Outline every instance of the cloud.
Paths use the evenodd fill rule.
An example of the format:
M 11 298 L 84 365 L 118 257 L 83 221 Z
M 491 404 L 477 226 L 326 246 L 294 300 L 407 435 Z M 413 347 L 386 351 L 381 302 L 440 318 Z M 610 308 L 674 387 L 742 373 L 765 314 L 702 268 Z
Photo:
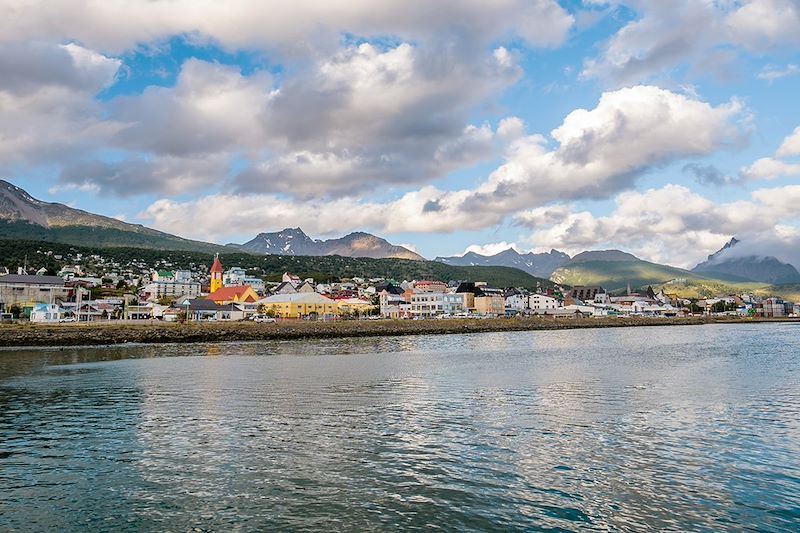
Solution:
M 758 74 L 756 78 L 769 81 L 770 83 L 778 79 L 799 74 L 800 74 L 800 66 L 793 64 L 789 64 L 782 68 L 775 65 L 766 65 Z
M 82 167 L 94 165 L 85 179 L 96 175 L 99 185 L 114 194 L 132 189 L 113 187 L 112 181 L 99 179 L 98 170 L 105 166 L 104 174 L 153 173 L 142 167 L 142 159 L 170 160 L 169 167 L 179 175 L 198 174 L 193 162 L 206 158 L 226 158 L 245 167 L 232 177 L 232 186 L 236 193 L 280 193 L 300 197 L 364 194 L 384 186 L 407 186 L 427 183 L 450 172 L 495 157 L 505 142 L 514 120 L 506 123 L 506 136 L 497 135 L 489 124 L 471 125 L 466 121 L 475 108 L 511 86 L 522 74 L 512 55 L 500 47 L 491 54 L 452 42 L 425 49 L 405 43 L 384 49 L 369 43 L 346 47 L 332 56 L 309 63 L 300 72 L 283 75 L 280 81 L 261 71 L 245 77 L 238 68 L 190 58 L 183 64 L 174 87 L 148 87 L 142 94 L 118 97 L 101 107 L 116 130 L 106 138 L 106 147 L 134 154 L 110 165 L 82 163 Z M 158 179 L 142 179 L 135 190 L 141 193 L 164 193 L 166 186 Z M 72 182 L 78 179 L 72 169 L 67 169 L 61 178 Z M 223 180 L 227 172 L 216 165 L 208 169 L 219 171 L 216 180 Z M 176 168 L 181 161 L 187 161 L 186 170 Z
M 501 0 L 489 3 L 482 0 L 443 0 L 433 3 L 423 0 L 400 2 L 388 0 L 349 0 L 343 3 L 324 0 L 304 0 L 297 2 L 242 0 L 222 3 L 211 0 L 157 0 L 146 2 L 96 2 L 91 0 L 31 1 L 3 0 L 0 4 L 0 40 L 15 41 L 32 39 L 49 40 L 77 40 L 94 49 L 117 53 L 176 35 L 188 35 L 196 39 L 210 39 L 228 49 L 278 49 L 288 54 L 304 54 L 323 47 L 335 48 L 342 33 L 366 37 L 397 36 L 405 40 L 419 41 L 444 32 L 461 32 L 486 43 L 502 37 L 519 37 L 532 46 L 554 46 L 562 43 L 573 23 L 573 17 L 553 0 Z
M 679 185 L 668 185 L 661 188 L 637 192 L 631 191 L 622 193 L 616 197 L 614 210 L 607 216 L 597 216 L 587 211 L 574 211 L 563 206 L 545 221 L 539 211 L 524 212 L 516 217 L 517 222 L 535 229 L 526 242 L 540 248 L 554 248 L 573 254 L 589 249 L 609 247 L 620 248 L 648 260 L 689 268 L 717 250 L 734 235 L 745 240 L 772 238 L 777 234 L 789 234 L 787 223 L 798 220 L 795 207 L 800 199 L 800 186 L 791 186 L 753 191 L 750 200 L 721 203 L 715 202 Z
M 800 156 L 800 125 L 788 136 L 783 141 L 776 153 L 776 157 L 785 157 Z
M 104 118 L 101 105 L 94 101 L 94 96 L 113 82 L 121 65 L 119 60 L 110 58 L 74 44 L 59 45 L 31 42 L 23 44 L 0 45 L 0 161 L 0 165 L 27 164 L 46 164 L 65 159 L 70 159 L 97 146 L 119 129 L 119 124 Z
M 795 0 L 746 0 L 739 2 L 700 0 L 677 0 L 666 2 L 659 0 L 590 1 L 590 3 L 616 7 L 625 6 L 633 10 L 638 16 L 626 24 L 604 43 L 599 56 L 585 60 L 582 77 L 599 79 L 611 85 L 618 86 L 674 75 L 684 64 L 689 63 L 688 75 L 695 76 L 711 73 L 723 78 L 729 77 L 731 66 L 736 60 L 738 51 L 760 52 L 782 46 L 797 46 L 800 42 L 797 28 L 800 24 L 800 8 Z
M 722 186 L 740 182 L 740 180 L 727 175 L 713 165 L 704 165 L 696 163 L 685 164 L 681 171 L 686 174 L 690 174 L 698 184 L 706 186 Z
M 768 157 L 756 160 L 753 164 L 740 170 L 740 174 L 744 179 L 757 180 L 772 180 L 785 177 L 800 175 L 800 164 L 792 164 Z
M 307 195 L 338 195 L 370 190 L 383 185 L 408 185 L 428 182 L 452 170 L 490 158 L 496 153 L 495 136 L 490 127 L 469 125 L 467 119 L 473 108 L 516 82 L 522 72 L 509 57 L 493 55 L 487 57 L 467 47 L 443 45 L 434 49 L 424 49 L 404 43 L 384 51 L 371 44 L 348 47 L 284 84 L 272 94 L 260 112 L 260 120 L 272 157 L 262 160 L 237 176 L 234 182 L 237 192 L 277 192 Z
M 195 158 L 179 158 L 168 156 L 158 156 L 151 158 L 132 158 L 110 162 L 94 160 L 74 162 L 65 166 L 60 173 L 59 184 L 53 189 L 58 190 L 73 188 L 93 191 L 100 194 L 112 194 L 122 197 L 130 197 L 146 191 L 169 196 L 178 195 L 191 191 L 211 187 L 225 174 L 228 164 L 226 158 L 218 156 L 203 156 Z
M 492 256 L 509 249 L 510 248 L 517 250 L 517 243 L 509 243 L 503 240 L 502 242 L 492 243 L 481 245 L 474 244 L 467 247 L 461 255 L 471 252 L 486 256 Z
M 549 140 L 540 135 L 529 135 L 512 142 L 506 154 L 504 163 L 476 188 L 445 192 L 429 185 L 386 202 L 365 202 L 351 197 L 332 201 L 321 199 L 300 202 L 267 194 L 251 196 L 237 195 L 218 195 L 185 204 L 161 200 L 142 214 L 160 228 L 182 229 L 196 236 L 223 231 L 241 224 L 242 231 L 256 232 L 285 225 L 287 217 L 307 221 L 314 233 L 367 228 L 387 233 L 416 232 L 431 233 L 481 229 L 497 224 L 509 215 L 520 210 L 564 200 L 609 197 L 633 185 L 637 176 L 651 168 L 684 157 L 706 154 L 724 146 L 740 134 L 734 123 L 741 107 L 735 102 L 717 107 L 654 87 L 640 86 L 604 94 L 594 109 L 573 111 L 550 135 L 556 146 L 548 148 Z M 207 216 L 206 203 L 215 206 L 215 216 Z M 185 215 L 193 212 L 204 214 L 194 219 Z

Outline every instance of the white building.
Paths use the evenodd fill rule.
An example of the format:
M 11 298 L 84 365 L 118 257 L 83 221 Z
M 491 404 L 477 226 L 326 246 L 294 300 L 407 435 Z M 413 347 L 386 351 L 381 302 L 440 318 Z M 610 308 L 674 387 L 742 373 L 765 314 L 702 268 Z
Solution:
M 505 301 L 505 305 L 506 309 L 510 309 L 521 313 L 529 309 L 529 296 L 521 293 L 517 293 L 506 297 Z
M 200 295 L 201 291 L 201 284 L 197 282 L 158 281 L 157 281 L 145 285 L 140 291 L 140 296 L 147 301 L 156 301 L 163 297 L 170 298 L 177 298 L 182 296 L 191 297 L 196 297 Z
M 557 309 L 560 305 L 559 300 L 554 297 L 540 294 L 533 294 L 529 296 L 529 309 L 535 312 Z
M 61 312 L 59 306 L 55 304 L 35 304 L 30 315 L 30 321 L 34 323 L 50 323 L 59 322 L 61 316 Z
M 431 317 L 439 315 L 448 315 L 464 312 L 464 300 L 462 294 L 452 293 L 427 293 L 419 293 L 411 295 L 411 315 L 417 317 Z

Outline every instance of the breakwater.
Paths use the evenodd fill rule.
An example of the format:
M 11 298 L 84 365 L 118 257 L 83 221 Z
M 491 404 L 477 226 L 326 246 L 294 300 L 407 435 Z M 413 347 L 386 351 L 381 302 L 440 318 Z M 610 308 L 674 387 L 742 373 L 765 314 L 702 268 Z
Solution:
M 759 319 L 692 317 L 671 319 L 630 317 L 598 318 L 540 318 L 421 320 L 343 320 L 331 322 L 287 320 L 272 324 L 247 322 L 223 322 L 167 323 L 155 321 L 140 323 L 101 322 L 85 324 L 17 324 L 0 326 L 0 347 L 29 346 L 64 346 L 107 345 L 127 343 L 174 343 L 279 340 L 313 338 L 326 338 L 465 333 L 591 328 L 695 325 L 711 323 L 800 322 L 800 318 L 779 320 Z

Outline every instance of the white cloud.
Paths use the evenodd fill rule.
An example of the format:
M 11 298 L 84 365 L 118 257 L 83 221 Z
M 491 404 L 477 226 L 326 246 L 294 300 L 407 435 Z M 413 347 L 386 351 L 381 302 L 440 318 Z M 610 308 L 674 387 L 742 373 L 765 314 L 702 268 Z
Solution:
M 799 74 L 800 74 L 800 66 L 793 64 L 789 64 L 784 67 L 780 67 L 773 65 L 766 65 L 758 74 L 756 78 L 769 81 L 770 83 L 778 79 Z
M 0 46 L 0 144 L 0 164 L 46 164 L 60 160 L 73 158 L 98 146 L 120 128 L 120 124 L 104 119 L 101 105 L 94 101 L 94 96 L 113 82 L 122 62 L 73 44 L 60 46 L 34 42 Z
M 792 164 L 768 157 L 756 160 L 753 164 L 740 170 L 740 175 L 746 179 L 759 180 L 772 180 L 785 177 L 800 175 L 800 164 Z
M 461 255 L 471 252 L 486 256 L 491 256 L 512 248 L 518 251 L 517 244 L 513 242 L 511 243 L 504 241 L 500 242 L 481 245 L 474 244 L 467 247 Z
M 689 268 L 720 248 L 732 236 L 754 241 L 772 238 L 778 233 L 788 234 L 786 223 L 799 220 L 795 207 L 800 199 L 800 186 L 791 186 L 753 191 L 750 200 L 718 203 L 693 192 L 684 186 L 668 185 L 659 189 L 651 189 L 641 192 L 624 192 L 617 196 L 613 212 L 606 216 L 597 216 L 589 212 L 562 208 L 544 220 L 540 212 L 524 212 L 515 218 L 519 223 L 535 229 L 526 241 L 539 248 L 554 248 L 573 254 L 589 249 L 620 248 L 648 260 Z
M 785 157 L 800 156 L 800 125 L 788 136 L 783 141 L 776 153 L 776 157 Z
M 586 60 L 582 74 L 585 78 L 596 78 L 617 86 L 650 80 L 663 76 L 671 77 L 682 65 L 689 63 L 689 75 L 705 75 L 711 73 L 723 78 L 729 77 L 738 49 L 759 52 L 781 46 L 797 46 L 800 42 L 800 8 L 795 0 L 749 0 L 737 1 L 689 0 L 608 0 L 589 3 L 616 6 L 624 5 L 635 11 L 638 16 L 624 26 L 605 43 L 599 56 Z
M 227 2 L 211 0 L 156 0 L 144 2 L 81 0 L 31 0 L 24 2 L 4 0 L 0 4 L 0 40 L 44 39 L 51 40 L 77 40 L 93 48 L 117 53 L 141 45 L 160 41 L 175 35 L 189 35 L 196 39 L 210 39 L 229 49 L 276 48 L 292 54 L 302 54 L 319 47 L 334 48 L 341 34 L 345 32 L 364 37 L 383 37 L 389 35 L 417 41 L 448 31 L 469 33 L 473 39 L 489 42 L 500 37 L 517 36 L 534 46 L 552 46 L 560 44 L 573 24 L 573 18 L 554 0 L 443 0 L 433 3 L 423 0 L 400 2 L 389 0 L 300 0 L 288 3 L 275 0 L 238 0 Z
M 481 229 L 497 224 L 507 216 L 520 210 L 567 199 L 605 198 L 631 186 L 638 175 L 650 168 L 682 157 L 708 154 L 736 138 L 739 132 L 732 123 L 741 108 L 736 102 L 717 107 L 657 88 L 640 86 L 604 94 L 595 109 L 573 111 L 551 135 L 559 146 L 548 150 L 546 138 L 538 135 L 523 137 L 511 144 L 504 163 L 474 190 L 442 191 L 428 185 L 388 202 L 362 202 L 352 198 L 333 201 L 318 200 L 301 203 L 268 195 L 253 196 L 223 195 L 183 204 L 162 200 L 142 214 L 159 228 L 182 228 L 196 236 L 231 227 L 260 231 L 285 225 L 285 220 L 294 218 L 308 222 L 313 232 L 347 231 L 360 228 L 369 228 L 388 233 L 411 232 L 429 233 Z M 213 204 L 215 215 L 207 216 L 206 204 Z M 197 219 L 184 215 L 192 212 L 203 213 Z

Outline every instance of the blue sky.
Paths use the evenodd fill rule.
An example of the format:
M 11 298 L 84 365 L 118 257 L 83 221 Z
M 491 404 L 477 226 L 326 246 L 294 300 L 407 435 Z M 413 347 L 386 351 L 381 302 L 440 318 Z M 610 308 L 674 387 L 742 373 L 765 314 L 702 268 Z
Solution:
M 621 248 L 651 260 L 690 267 L 734 236 L 791 260 L 797 247 L 800 159 L 800 3 L 795 0 L 630 0 L 530 0 L 399 2 L 356 0 L 342 3 L 307 0 L 293 5 L 241 0 L 224 7 L 214 2 L 164 1 L 99 4 L 79 0 L 69 3 L 35 2 L 9 10 L 0 28 L 0 174 L 38 197 L 194 238 L 219 242 L 242 242 L 261 232 L 299 226 L 316 238 L 366 230 L 414 247 L 426 257 L 464 253 L 467 248 L 490 253 L 511 245 L 522 251 L 556 248 L 573 254 L 589 248 Z

